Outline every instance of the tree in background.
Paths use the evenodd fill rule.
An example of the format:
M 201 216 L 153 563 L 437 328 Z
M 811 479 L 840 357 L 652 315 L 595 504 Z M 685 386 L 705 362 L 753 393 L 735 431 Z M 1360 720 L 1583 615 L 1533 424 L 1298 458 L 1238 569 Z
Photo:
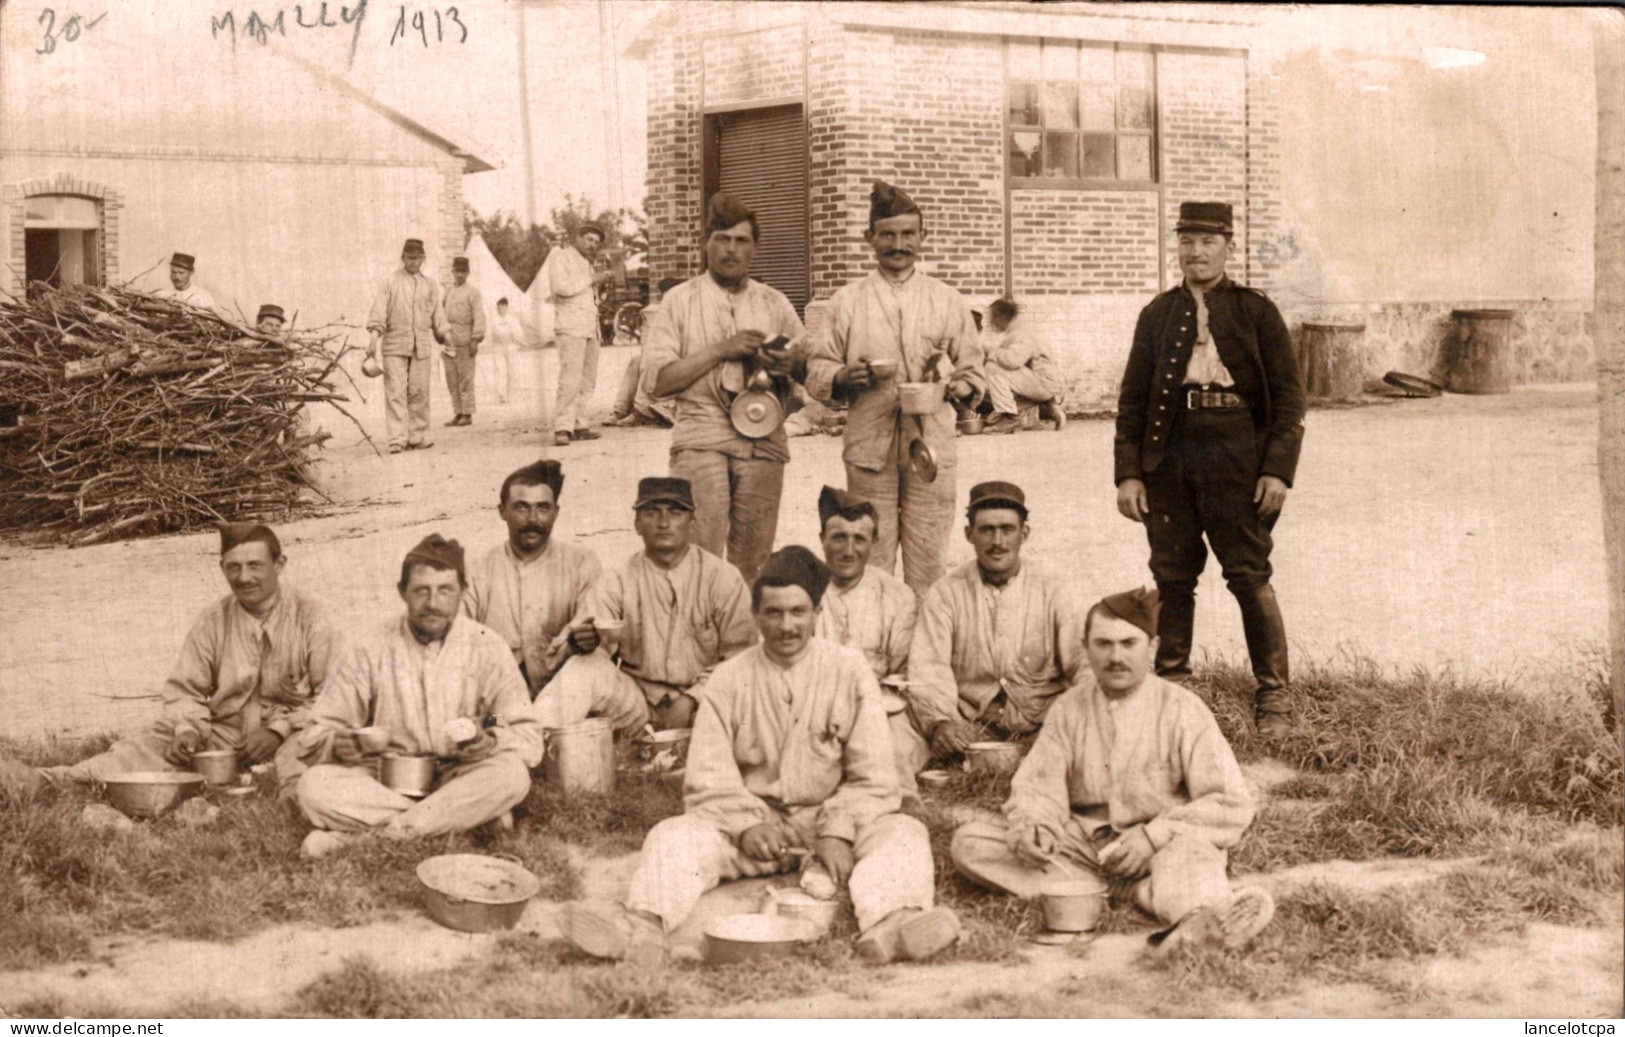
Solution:
M 480 233 L 496 259 L 516 285 L 527 291 L 550 249 L 569 240 L 586 219 L 594 219 L 607 233 L 604 251 L 609 257 L 622 259 L 628 268 L 643 267 L 648 247 L 647 220 L 641 211 L 628 208 L 595 210 L 590 200 L 567 194 L 563 205 L 552 208 L 548 225 L 540 226 L 524 222 L 512 211 L 500 210 L 486 217 L 465 208 L 465 232 L 469 235 Z

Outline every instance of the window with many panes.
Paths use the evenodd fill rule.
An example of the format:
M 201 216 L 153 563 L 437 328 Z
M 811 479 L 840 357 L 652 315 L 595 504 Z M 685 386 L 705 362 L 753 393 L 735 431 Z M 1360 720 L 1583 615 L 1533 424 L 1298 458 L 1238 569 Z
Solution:
M 1006 41 L 1007 135 L 1008 176 L 1017 181 L 1103 181 L 1147 184 L 1156 180 L 1155 133 L 1155 68 L 1153 51 L 1139 46 L 1044 39 Z

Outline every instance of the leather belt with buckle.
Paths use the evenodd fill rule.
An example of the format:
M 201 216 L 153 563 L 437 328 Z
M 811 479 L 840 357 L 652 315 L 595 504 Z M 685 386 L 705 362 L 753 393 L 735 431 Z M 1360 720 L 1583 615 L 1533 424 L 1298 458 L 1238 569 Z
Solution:
M 1237 393 L 1223 390 L 1209 389 L 1197 386 L 1186 386 L 1184 390 L 1184 401 L 1187 410 L 1221 410 L 1238 409 L 1247 407 L 1247 401 Z

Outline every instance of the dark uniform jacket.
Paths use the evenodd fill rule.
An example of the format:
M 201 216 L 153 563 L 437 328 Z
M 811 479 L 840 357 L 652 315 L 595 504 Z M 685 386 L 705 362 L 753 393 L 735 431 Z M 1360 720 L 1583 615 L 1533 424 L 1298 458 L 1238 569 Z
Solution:
M 1234 391 L 1248 402 L 1259 437 L 1260 475 L 1273 475 L 1292 485 L 1303 437 L 1304 393 L 1290 335 L 1279 310 L 1264 294 L 1224 278 L 1205 294 L 1210 333 L 1220 358 L 1235 381 Z M 1121 388 L 1114 446 L 1116 483 L 1132 478 L 1141 479 L 1160 464 L 1171 432 L 1184 413 L 1182 384 L 1197 336 L 1195 299 L 1183 284 L 1155 297 L 1140 313 Z

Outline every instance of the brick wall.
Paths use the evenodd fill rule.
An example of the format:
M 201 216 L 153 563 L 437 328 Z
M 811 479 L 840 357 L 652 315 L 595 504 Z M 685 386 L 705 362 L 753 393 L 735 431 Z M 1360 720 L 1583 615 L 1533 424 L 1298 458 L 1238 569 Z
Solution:
M 1268 239 L 1280 219 L 1278 127 L 1269 79 L 1239 51 L 1166 50 L 1158 53 L 1159 167 L 1162 189 L 1019 189 L 1009 196 L 1010 270 L 1006 271 L 1003 38 L 836 24 L 813 10 L 803 26 L 752 26 L 750 8 L 694 3 L 678 31 L 652 42 L 649 53 L 649 209 L 654 269 L 690 273 L 698 269 L 694 232 L 700 205 L 701 107 L 804 97 L 809 130 L 810 325 L 822 320 L 820 301 L 873 267 L 864 239 L 870 187 L 876 177 L 894 182 L 915 197 L 925 211 L 929 234 L 921 267 L 982 304 L 1011 287 L 1066 372 L 1073 407 L 1109 405 L 1115 393 L 1137 313 L 1151 295 L 1180 277 L 1168 241 L 1181 200 L 1220 199 L 1233 203 L 1238 219 L 1236 274 L 1240 280 L 1269 276 Z M 791 51 L 804 47 L 805 69 Z
M 1245 261 L 1249 255 L 1248 166 L 1248 84 L 1246 59 L 1243 55 L 1164 51 L 1157 58 L 1158 97 L 1161 131 L 1161 164 L 1166 232 L 1171 233 L 1181 202 L 1196 200 L 1229 201 L 1234 208 L 1236 257 L 1229 272 L 1239 281 L 1249 282 L 1251 274 Z M 1181 279 L 1174 248 L 1166 248 L 1166 284 L 1174 285 Z
M 801 98 L 804 91 L 803 28 L 796 23 L 707 38 L 702 43 L 704 103 L 710 106 Z
M 1011 191 L 1012 289 L 1019 296 L 1138 291 L 1153 295 L 1158 289 L 1159 200 L 1155 191 L 1022 189 Z
M 649 225 L 650 247 L 648 261 L 653 276 L 692 276 L 696 271 L 694 229 L 698 221 L 701 172 L 699 99 L 701 60 L 697 49 L 688 38 L 662 34 L 651 48 L 647 64 L 647 107 L 648 149 L 645 209 Z
M 1021 320 L 1042 339 L 1060 369 L 1065 386 L 1063 397 L 1069 413 L 1109 411 L 1115 408 L 1119 383 L 1126 363 L 1138 314 L 1151 297 L 1147 292 L 1041 295 L 1021 297 Z
M 439 265 L 441 283 L 448 287 L 453 283 L 450 258 L 463 254 L 466 237 L 464 218 L 465 206 L 463 187 L 464 164 L 462 160 L 448 156 L 436 161 L 441 180 L 437 200 L 436 243 L 441 257 L 445 257 Z
M 868 198 L 874 179 L 884 179 L 906 190 L 924 211 L 928 235 L 923 252 L 925 269 L 975 299 L 998 294 L 1004 288 L 1004 247 L 1002 159 L 1002 60 L 999 40 L 847 30 L 839 43 L 846 119 L 835 118 L 826 130 L 846 136 L 839 165 L 816 170 L 821 204 L 815 216 L 815 250 L 822 253 L 813 283 L 814 297 L 824 297 L 872 267 L 872 255 L 862 239 L 867 226 Z

